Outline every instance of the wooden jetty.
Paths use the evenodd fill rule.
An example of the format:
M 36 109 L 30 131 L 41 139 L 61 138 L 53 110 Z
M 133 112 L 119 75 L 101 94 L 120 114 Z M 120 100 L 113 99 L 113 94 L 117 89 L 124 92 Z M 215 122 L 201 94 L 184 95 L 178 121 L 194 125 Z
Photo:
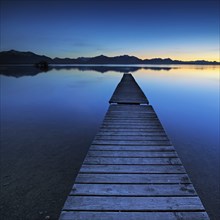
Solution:
M 147 220 L 207 220 L 209 218 L 174 148 L 168 138 L 153 108 L 131 74 L 124 74 L 121 81 L 118 85 L 110 100 L 110 105 L 99 131 L 95 137 L 80 170 L 70 193 L 65 203 L 60 216 L 60 220 L 68 220 L 72 219 L 81 220 Z

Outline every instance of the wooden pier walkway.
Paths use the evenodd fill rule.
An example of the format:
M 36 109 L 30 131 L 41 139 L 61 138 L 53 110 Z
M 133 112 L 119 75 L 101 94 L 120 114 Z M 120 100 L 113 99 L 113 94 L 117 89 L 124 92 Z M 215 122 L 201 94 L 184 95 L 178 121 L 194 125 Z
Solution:
M 68 220 L 72 219 L 81 220 L 167 220 L 207 220 L 209 218 L 174 148 L 168 138 L 153 108 L 136 82 L 131 74 L 125 74 L 117 87 L 110 101 L 110 105 L 99 131 L 95 137 L 77 177 L 74 185 L 65 203 L 60 216 L 60 220 Z

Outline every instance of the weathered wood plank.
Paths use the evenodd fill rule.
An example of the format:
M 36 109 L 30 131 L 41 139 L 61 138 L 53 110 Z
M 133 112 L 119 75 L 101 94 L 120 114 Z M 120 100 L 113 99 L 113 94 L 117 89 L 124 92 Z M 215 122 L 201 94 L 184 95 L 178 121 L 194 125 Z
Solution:
M 153 158 L 153 157 L 158 158 L 168 157 L 170 158 L 175 157 L 173 158 L 178 157 L 176 152 L 174 151 L 157 151 L 159 152 L 153 151 L 135 151 L 137 152 L 131 151 L 107 151 L 109 150 L 103 151 L 96 151 L 90 150 L 87 155 L 87 156 L 104 157 L 133 157 L 148 158 L 146 157 Z
M 153 220 L 209 220 L 208 216 L 206 212 L 154 212 L 107 212 L 83 211 L 85 212 L 79 211 L 63 211 L 60 216 L 60 220 L 74 220 L 72 219 L 79 220 L 148 220 L 146 219 Z
M 154 117 L 158 118 L 156 113 L 152 110 L 153 111 L 143 110 L 145 109 L 140 110 L 124 109 L 125 110 L 120 109 L 122 110 L 117 110 L 111 111 L 113 110 L 108 110 L 106 114 L 107 117 L 136 117 L 136 118 L 139 117 L 149 118 Z
M 83 164 L 98 164 L 103 165 L 108 164 L 129 165 L 129 164 L 136 165 L 144 164 L 153 165 L 172 165 L 172 164 L 176 165 L 180 165 L 181 163 L 182 162 L 178 159 L 180 158 L 118 158 L 112 157 L 114 158 L 96 157 L 88 157 L 88 155 L 85 159 Z
M 160 127 L 156 127 L 144 128 L 139 128 L 123 127 L 117 127 L 119 128 L 111 127 L 100 127 L 99 131 L 117 132 L 121 132 L 119 131 L 124 132 L 160 132 L 164 131 L 164 130 L 161 125 Z
M 142 125 L 128 125 L 130 126 L 124 125 L 114 125 L 108 124 L 110 125 L 103 124 L 100 128 L 116 129 L 126 129 L 130 130 L 135 129 L 141 130 L 139 129 L 162 129 L 162 128 L 161 124 L 154 124 L 148 125 L 150 124 Z
M 139 112 L 151 113 L 155 113 L 155 112 L 152 106 L 150 105 L 110 105 L 108 111 L 109 112 L 120 112 L 124 111 L 126 113 L 130 111 Z
M 114 197 L 106 196 L 108 197 L 102 196 L 69 196 L 66 201 L 64 206 L 64 210 L 90 210 L 111 211 L 109 210 L 116 211 L 147 211 L 182 211 L 186 210 L 191 211 L 204 211 L 204 208 L 199 198 L 197 197 Z
M 125 111 L 123 110 L 130 111 L 128 110 L 132 111 L 130 110 L 135 111 L 141 111 L 148 112 L 152 113 L 150 112 L 155 112 L 152 106 L 148 104 L 149 105 L 130 105 L 122 104 L 124 105 L 120 104 L 119 105 L 117 104 L 114 104 L 110 105 L 108 110 L 111 112 L 118 111 Z
M 144 113 L 132 112 L 118 112 L 112 113 L 114 112 L 108 112 L 106 115 L 106 119 L 118 118 L 133 119 L 139 119 L 137 118 L 141 119 L 144 118 L 142 119 L 154 118 L 158 118 L 156 114 L 154 113 L 150 113 L 142 112 Z
M 106 118 L 102 121 L 107 122 L 123 122 L 130 123 L 149 122 L 155 122 L 159 121 L 159 119 L 155 117 L 153 118 L 129 118 L 131 117 L 123 118 L 116 118 L 112 117 L 110 118 Z
M 127 122 L 123 121 L 125 122 L 111 121 L 105 122 L 105 121 L 101 124 L 106 125 L 126 125 L 133 126 L 137 126 L 142 125 L 140 126 L 149 125 L 161 125 L 161 123 L 157 120 L 147 120 L 149 121 L 144 120 L 140 122 Z
M 129 141 L 123 140 L 94 140 L 92 143 L 92 144 L 97 145 L 140 145 L 138 146 L 143 145 L 163 145 L 163 146 L 167 145 L 171 145 L 170 141 L 166 140 L 151 140 L 147 141 L 137 140 L 127 140 Z
M 145 145 L 139 146 L 131 146 L 133 145 L 128 146 L 124 145 L 125 146 L 115 145 L 91 145 L 90 150 L 111 150 L 118 151 L 116 150 L 133 151 L 173 151 L 175 150 L 173 146 L 143 146 Z
M 163 131 L 156 131 L 158 130 L 145 132 L 141 131 L 114 131 L 104 130 L 106 131 L 101 130 L 96 134 L 96 138 L 98 136 L 109 136 L 107 135 L 112 136 L 141 136 L 139 137 L 144 136 L 166 136 L 166 133 Z
M 155 112 L 152 106 L 150 105 L 127 105 L 123 104 L 125 105 L 110 105 L 108 111 L 111 112 L 120 112 L 118 111 L 127 112 L 131 111 L 133 112 L 137 111 L 137 112 L 154 113 L 155 113 Z
M 186 173 L 184 168 L 180 165 L 85 165 L 83 164 L 79 172 L 82 173 Z
M 165 135 L 153 135 L 155 136 L 150 135 L 140 136 L 138 135 L 134 136 L 134 135 L 132 136 L 128 135 L 114 136 L 110 135 L 112 136 L 102 135 L 96 135 L 94 140 L 96 141 L 97 140 L 101 140 L 108 141 L 106 140 L 115 141 L 149 141 L 153 140 L 153 141 L 157 140 L 161 141 L 165 140 L 169 140 L 167 136 Z
M 159 122 L 149 122 L 133 123 L 128 123 L 124 122 L 126 123 L 120 122 L 109 122 L 105 123 L 106 122 L 102 123 L 102 126 L 122 126 L 122 127 L 124 126 L 129 127 L 127 126 L 132 127 L 141 127 L 156 126 L 161 126 L 161 123 Z
M 148 120 L 136 121 L 138 122 L 134 121 L 121 121 L 115 120 L 117 121 L 103 121 L 103 123 L 101 124 L 106 125 L 127 125 L 131 126 L 130 125 L 132 126 L 135 125 L 133 126 L 138 125 L 161 125 L 161 123 L 157 120 Z
M 118 110 L 109 110 L 109 108 L 106 114 L 107 117 L 130 117 L 128 116 L 133 117 L 144 117 L 148 118 L 149 117 L 153 117 L 151 116 L 158 118 L 156 113 L 152 110 L 149 111 L 147 110 L 142 109 L 142 110 L 125 109 L 123 110 L 124 109 Z
M 74 184 L 74 185 L 70 193 L 70 195 L 80 195 L 101 196 L 144 196 L 195 196 L 197 195 L 194 188 L 191 184 L 150 184 L 146 185 L 142 184 Z
M 148 104 L 149 105 L 137 105 L 121 104 L 112 104 L 112 106 L 111 104 L 109 108 L 110 110 L 123 109 L 139 109 L 147 111 L 147 110 L 152 111 L 154 110 L 152 106 Z
M 129 119 L 132 120 L 141 119 L 139 120 L 144 119 L 142 120 L 147 119 L 158 119 L 157 115 L 152 113 L 138 114 L 130 113 L 132 114 L 126 113 L 120 113 L 122 114 L 114 113 L 107 113 L 105 116 L 105 120 L 118 119 L 122 119 L 120 120 L 125 119 L 125 120 Z
M 128 109 L 117 109 L 113 110 L 109 109 L 106 114 L 116 115 L 120 116 L 119 115 L 127 116 L 128 115 L 135 116 L 139 116 L 139 115 L 143 116 L 156 115 L 155 111 L 153 110 L 142 109 L 138 109 L 134 110 L 136 109 L 126 108 Z
M 138 124 L 140 123 L 135 124 L 117 123 L 119 124 L 113 123 L 103 123 L 100 128 L 104 128 L 111 129 L 111 128 L 116 129 L 126 129 L 124 130 L 129 129 L 127 130 L 136 129 L 136 130 L 143 129 L 162 129 L 162 125 L 159 123 L 146 123 Z
M 156 184 L 160 183 L 167 184 L 186 184 L 191 183 L 191 182 L 187 174 L 104 174 L 100 173 L 96 174 L 92 173 L 93 174 L 79 173 L 76 178 L 75 183 L 105 183 L 107 184 L 112 183 L 116 183 L 121 184 L 119 183 L 134 184 Z
M 141 108 L 148 109 L 152 109 L 154 108 L 150 105 L 123 105 L 113 104 L 109 107 L 112 109 L 121 108 L 126 108 L 124 107 L 131 108 Z
M 133 99 L 129 98 L 131 99 L 129 101 L 127 97 L 131 94 L 125 94 L 124 92 L 123 96 L 126 98 L 114 97 L 116 98 L 111 100 L 113 101 L 111 103 L 126 104 L 145 104 L 145 100 L 144 102 L 143 99 L 139 99 L 138 97 Z

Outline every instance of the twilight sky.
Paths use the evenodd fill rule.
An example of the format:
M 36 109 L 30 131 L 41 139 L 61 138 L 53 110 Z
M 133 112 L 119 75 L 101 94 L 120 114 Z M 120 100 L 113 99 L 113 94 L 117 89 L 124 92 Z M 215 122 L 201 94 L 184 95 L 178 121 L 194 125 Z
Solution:
M 110 56 L 121 55 L 125 54 L 132 55 L 142 58 L 150 58 L 157 57 L 187 60 L 205 59 L 210 61 L 219 60 L 219 35 L 220 18 L 219 1 L 214 1 L 210 0 L 204 1 L 183 0 L 175 1 L 133 1 L 123 0 L 81 1 L 60 0 L 16 1 L 11 0 L 1 1 L 1 37 L 0 41 L 1 51 L 13 49 L 23 51 L 30 51 L 52 57 L 65 57 L 94 56 L 102 54 Z

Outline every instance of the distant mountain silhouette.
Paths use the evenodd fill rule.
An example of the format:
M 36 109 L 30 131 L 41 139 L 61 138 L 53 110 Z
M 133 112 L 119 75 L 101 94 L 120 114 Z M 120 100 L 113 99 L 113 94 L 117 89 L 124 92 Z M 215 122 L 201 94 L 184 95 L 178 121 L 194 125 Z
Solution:
M 49 57 L 42 55 L 38 55 L 32 52 L 23 52 L 12 50 L 8 51 L 6 51 L 0 52 L 0 64 L 33 64 L 45 61 L 50 64 L 104 64 L 116 64 L 114 65 L 121 64 L 186 64 L 209 65 L 219 65 L 220 63 L 215 61 L 213 62 L 202 60 L 191 61 L 187 61 L 173 60 L 169 58 L 164 59 L 160 58 L 146 59 L 143 60 L 138 58 L 134 56 L 123 55 L 121 56 L 110 57 L 102 55 L 94 57 L 86 58 L 87 57 L 71 58 L 59 58 L 57 57 L 53 59 Z
M 123 55 L 124 56 L 109 57 L 102 55 L 99 56 L 93 57 L 89 59 L 88 58 L 86 62 L 90 64 L 143 64 L 143 62 L 142 60 L 138 58 L 133 56 Z
M 13 50 L 9 50 L 11 51 L 6 51 L 0 52 L 0 64 L 34 64 L 43 61 L 47 61 L 45 62 L 52 63 L 53 61 L 54 60 L 46 56 L 37 55 L 37 54 L 30 52 L 21 52 Z

